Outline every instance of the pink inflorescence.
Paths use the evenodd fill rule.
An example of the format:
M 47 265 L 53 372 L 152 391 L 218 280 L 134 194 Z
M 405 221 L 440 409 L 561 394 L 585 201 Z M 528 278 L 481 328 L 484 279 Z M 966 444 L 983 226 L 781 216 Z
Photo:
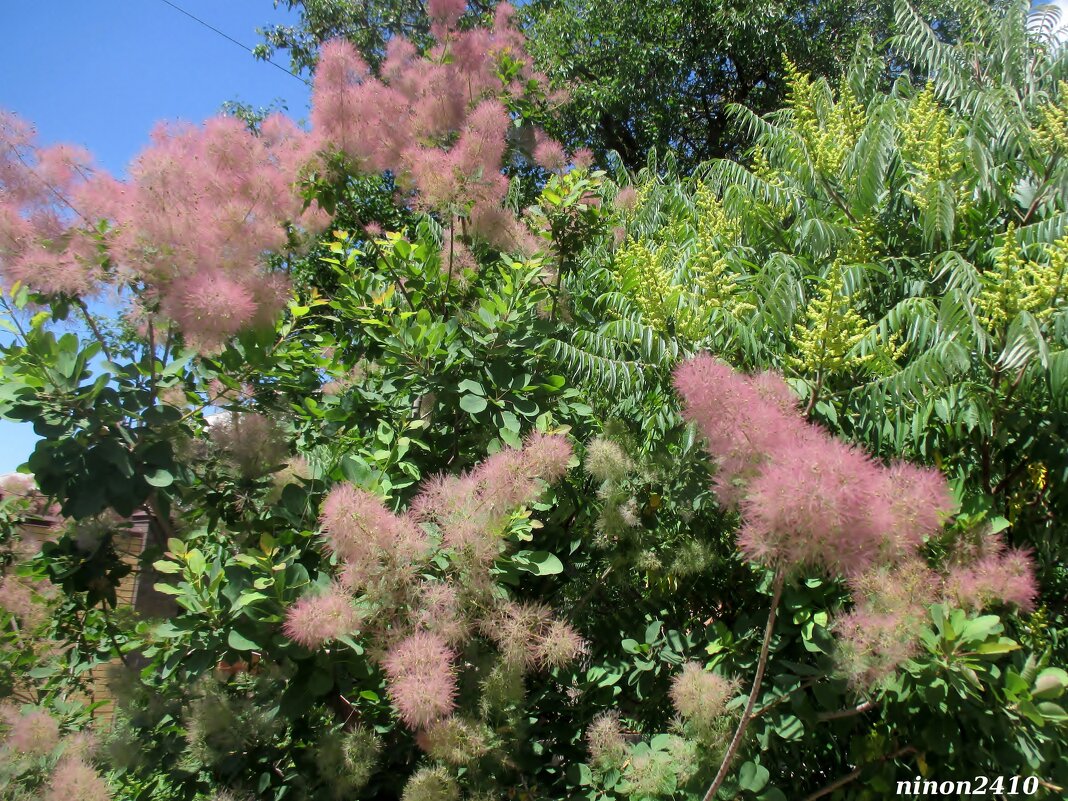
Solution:
M 550 171 L 558 173 L 563 171 L 567 164 L 567 156 L 561 144 L 543 134 L 538 134 L 536 138 L 535 148 L 533 153 L 535 162 Z
M 18 619 L 20 625 L 31 630 L 35 629 L 47 619 L 48 613 L 47 606 L 35 600 L 33 591 L 31 587 L 10 575 L 0 580 L 0 607 L 8 612 Z
M 945 592 L 947 597 L 965 609 L 980 610 L 994 604 L 1009 604 L 1025 610 L 1033 609 L 1038 590 L 1032 556 L 1024 549 L 1006 548 L 1001 539 L 994 537 L 992 551 L 970 564 L 956 566 L 951 569 L 945 583 Z
M 525 670 L 533 667 L 540 661 L 537 644 L 541 633 L 552 621 L 550 608 L 543 604 L 507 601 L 499 604 L 498 609 L 483 621 L 484 633 L 495 641 L 505 663 L 512 667 Z
M 428 0 L 428 14 L 433 23 L 442 25 L 447 30 L 454 29 L 460 18 L 466 10 L 467 4 L 466 0 Z
M 25 714 L 11 713 L 4 715 L 9 728 L 5 744 L 8 748 L 18 753 L 37 756 L 50 754 L 60 740 L 59 724 L 46 710 L 37 708 Z
M 507 159 L 506 142 L 512 119 L 499 98 L 503 94 L 519 97 L 527 92 L 528 83 L 545 77 L 531 71 L 523 37 L 511 23 L 512 11 L 505 2 L 498 6 L 492 27 L 461 30 L 457 25 L 467 5 L 461 0 L 434 0 L 428 10 L 436 43 L 425 56 L 405 37 L 392 37 L 379 75 L 375 77 L 351 45 L 339 39 L 324 44 L 314 81 L 312 119 L 316 137 L 327 149 L 342 152 L 357 168 L 369 171 L 391 170 L 419 207 L 455 213 L 464 208 L 469 219 L 468 231 L 503 249 L 525 249 L 533 244 L 527 232 L 503 206 L 509 183 L 501 171 Z M 564 161 L 562 148 L 539 132 L 534 160 L 545 159 L 547 169 L 561 169 Z M 503 87 L 496 66 L 504 54 L 521 64 L 518 74 Z
M 614 205 L 618 208 L 625 211 L 629 211 L 634 209 L 637 203 L 638 198 L 636 189 L 630 185 L 620 190 L 617 194 L 614 200 Z
M 882 565 L 852 579 L 850 583 L 856 603 L 852 611 L 835 622 L 839 646 L 839 661 L 848 680 L 856 687 L 872 686 L 890 675 L 905 661 L 918 651 L 918 634 L 928 622 L 927 606 L 936 600 L 941 588 L 941 577 L 929 568 L 921 559 L 913 557 L 892 566 Z
M 908 547 L 915 549 L 922 545 L 925 538 L 936 534 L 942 527 L 945 519 L 952 512 L 954 504 L 949 486 L 941 472 L 935 469 L 920 466 L 899 460 L 890 466 L 886 488 L 891 512 L 897 528 L 897 537 Z
M 129 178 L 122 182 L 93 169 L 89 155 L 72 146 L 37 147 L 29 128 L 10 114 L 0 114 L 0 272 L 7 281 L 21 280 L 37 291 L 83 295 L 93 292 L 105 278 L 120 285 L 137 287 L 143 301 L 181 329 L 189 342 L 207 351 L 219 349 L 229 337 L 246 327 L 273 323 L 289 294 L 284 277 L 268 273 L 264 255 L 287 245 L 294 230 L 319 231 L 328 219 L 314 202 L 307 209 L 295 187 L 303 164 L 313 158 L 316 146 L 311 136 L 278 114 L 265 121 L 260 135 L 253 134 L 241 121 L 227 116 L 210 119 L 201 126 L 157 126 L 150 145 L 129 165 Z M 106 277 L 101 267 L 106 260 L 110 267 Z
M 223 456 L 243 475 L 250 478 L 261 476 L 287 460 L 287 444 L 283 434 L 274 421 L 262 414 L 250 412 L 232 412 L 227 420 L 215 424 L 210 431 L 211 437 Z
M 566 667 L 587 652 L 587 644 L 579 633 L 567 621 L 553 620 L 542 632 L 535 645 L 535 653 L 538 664 L 549 669 Z
M 77 192 L 93 175 L 92 159 L 83 149 L 67 145 L 38 147 L 34 129 L 13 114 L 0 109 L 0 278 L 9 283 L 21 281 L 37 291 L 80 295 L 94 292 L 101 277 L 101 259 L 96 247 L 91 220 L 76 202 Z
M 521 505 L 532 503 L 543 493 L 545 482 L 553 482 L 565 473 L 572 454 L 571 446 L 564 436 L 535 433 L 529 436 L 521 449 L 505 448 L 489 457 L 471 471 L 460 476 L 443 475 L 428 479 L 410 507 L 413 518 L 435 525 L 440 530 L 445 545 L 470 556 L 478 563 L 488 563 L 498 556 L 499 535 L 510 514 Z
M 894 522 L 882 492 L 884 476 L 882 468 L 857 448 L 831 437 L 820 437 L 796 443 L 790 450 L 776 455 L 749 484 L 741 508 L 744 523 L 738 539 L 740 551 L 752 560 L 766 564 L 823 569 L 836 574 L 854 574 L 863 570 L 882 554 L 885 542 L 894 535 Z
M 305 596 L 298 601 L 288 610 L 283 630 L 289 638 L 309 648 L 317 648 L 327 641 L 352 634 L 360 628 L 363 619 L 353 604 L 351 597 L 341 587 L 335 586 L 323 594 Z
M 387 676 L 390 696 L 401 719 L 412 729 L 422 729 L 453 712 L 457 688 L 453 660 L 455 655 L 441 636 L 421 630 L 409 636 L 391 648 L 383 660 L 382 664 Z
M 594 153 L 588 148 L 580 148 L 573 153 L 571 161 L 576 168 L 581 169 L 588 169 L 594 164 Z
M 112 797 L 106 782 L 93 767 L 79 757 L 67 756 L 60 760 L 52 777 L 48 792 L 45 797 L 46 801 L 71 801 L 75 798 L 79 801 L 109 801 Z
M 426 582 L 420 588 L 418 609 L 415 610 L 413 623 L 417 629 L 422 629 L 438 635 L 450 645 L 459 645 L 465 638 L 469 629 L 469 622 L 465 619 L 458 591 L 453 584 L 444 582 Z
M 286 245 L 288 223 L 318 231 L 326 220 L 314 204 L 306 211 L 295 187 L 300 161 L 311 157 L 308 135 L 278 116 L 265 123 L 266 136 L 254 136 L 239 119 L 221 117 L 208 120 L 203 126 L 160 126 L 153 132 L 153 143 L 131 164 L 127 183 L 104 179 L 88 183 L 82 201 L 97 217 L 109 220 L 108 252 L 119 265 L 158 291 L 161 311 L 181 327 L 187 338 L 207 351 L 219 348 L 228 337 L 251 325 L 272 323 L 289 292 L 281 277 L 267 274 L 263 256 Z
M 328 213 L 314 201 L 307 205 L 298 184 L 326 165 L 325 153 L 342 153 L 357 170 L 394 173 L 408 200 L 419 207 L 468 216 L 467 232 L 501 249 L 535 253 L 542 245 L 504 206 L 509 184 L 501 170 L 512 157 L 507 145 L 513 119 L 501 99 L 525 96 L 544 76 L 531 70 L 523 36 L 512 23 L 513 11 L 505 2 L 497 6 L 492 26 L 461 30 L 458 23 L 467 5 L 461 0 L 433 0 L 429 10 L 435 43 L 425 55 L 402 36 L 392 37 L 378 77 L 349 43 L 337 39 L 323 44 L 314 81 L 310 133 L 282 115 L 268 116 L 256 134 L 237 118 L 217 116 L 200 125 L 160 125 L 121 181 L 94 170 L 88 153 L 68 145 L 38 147 L 32 129 L 12 114 L 0 112 L 0 277 L 46 293 L 91 294 L 105 281 L 134 290 L 144 333 L 149 324 L 178 327 L 190 344 L 205 352 L 219 351 L 239 331 L 273 323 L 290 297 L 287 279 L 269 268 L 266 254 L 288 247 L 297 235 L 318 233 L 330 222 Z M 556 170 L 562 167 L 562 149 L 541 133 L 536 151 Z M 497 67 L 504 56 L 520 67 L 504 86 Z
M 396 515 L 388 509 L 377 495 L 348 484 L 338 484 L 328 494 L 322 504 L 321 521 L 328 545 L 337 556 L 344 569 L 343 582 L 351 589 L 359 589 L 368 582 L 384 574 L 399 578 L 429 556 L 430 544 L 426 534 L 408 515 Z
M 536 668 L 550 669 L 563 667 L 571 663 L 586 652 L 587 646 L 580 634 L 567 622 L 554 619 L 550 608 L 543 604 L 523 602 L 501 601 L 494 612 L 483 620 L 482 624 L 485 635 L 495 641 L 504 662 L 514 669 L 525 670 Z
M 988 538 L 981 551 L 943 576 L 928 568 L 920 553 L 927 539 L 937 534 L 954 507 L 948 482 L 939 471 L 903 462 L 884 466 L 859 449 L 837 439 L 802 417 L 794 396 L 780 378 L 768 373 L 746 377 L 709 356 L 697 356 L 676 369 L 676 386 L 683 399 L 685 413 L 705 437 L 717 469 L 713 489 L 721 503 L 742 513 L 738 547 L 746 558 L 785 573 L 811 569 L 849 580 L 856 606 L 836 622 L 840 661 L 854 685 L 870 685 L 888 676 L 916 651 L 919 631 L 927 624 L 927 606 L 942 597 L 974 611 L 998 602 L 1031 609 L 1038 592 L 1031 557 L 1024 551 L 1006 549 L 1000 540 Z
M 812 438 L 815 434 L 798 415 L 785 413 L 780 403 L 769 401 L 767 388 L 709 356 L 699 356 L 680 365 L 675 371 L 675 384 L 682 398 L 684 415 L 695 423 L 707 442 L 707 448 L 717 466 L 713 489 L 719 501 L 726 506 L 735 508 L 744 495 L 747 482 L 757 476 L 773 455 L 786 452 L 798 442 Z
M 747 377 L 709 356 L 699 356 L 678 367 L 675 382 L 684 402 L 684 411 L 706 438 L 717 467 L 713 488 L 723 505 L 740 509 L 743 521 L 738 548 L 751 560 L 786 571 L 810 568 L 836 575 L 856 575 L 879 563 L 901 559 L 915 553 L 927 536 L 936 533 L 952 506 L 948 484 L 940 472 L 899 462 L 887 468 L 859 449 L 840 440 L 803 418 L 794 396 L 780 377 L 767 373 Z
M 707 671 L 698 662 L 687 662 L 680 673 L 673 678 L 670 693 L 673 705 L 680 716 L 700 727 L 707 727 L 718 718 L 725 714 L 727 705 L 738 688 L 737 682 Z

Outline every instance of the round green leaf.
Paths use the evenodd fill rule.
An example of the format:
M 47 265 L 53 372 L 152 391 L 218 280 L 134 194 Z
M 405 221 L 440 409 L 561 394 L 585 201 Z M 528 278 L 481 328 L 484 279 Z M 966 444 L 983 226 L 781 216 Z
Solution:
M 229 632 L 227 640 L 230 647 L 237 651 L 247 651 L 260 650 L 260 646 L 235 629 Z
M 144 475 L 145 481 L 152 486 L 159 488 L 164 488 L 170 486 L 174 481 L 174 477 L 169 471 L 162 469 L 148 470 Z
M 464 410 L 471 414 L 477 414 L 485 410 L 488 404 L 485 398 L 472 394 L 468 394 L 461 397 L 459 405 Z
M 754 792 L 758 792 L 766 786 L 770 778 L 770 772 L 763 766 L 750 761 L 746 761 L 741 767 L 739 771 L 739 784 L 741 788 Z
M 562 573 L 563 565 L 558 557 L 546 551 L 520 551 L 514 555 L 513 561 L 518 569 L 537 575 L 552 575 Z

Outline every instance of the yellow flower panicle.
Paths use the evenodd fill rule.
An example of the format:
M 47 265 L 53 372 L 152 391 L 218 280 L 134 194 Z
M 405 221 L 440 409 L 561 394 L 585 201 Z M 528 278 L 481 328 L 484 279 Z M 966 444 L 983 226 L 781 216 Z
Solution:
M 836 261 L 829 271 L 818 294 L 807 306 L 804 323 L 796 324 L 792 342 L 797 354 L 789 359 L 791 366 L 803 375 L 835 375 L 847 373 L 866 366 L 873 358 L 874 354 L 859 356 L 850 352 L 873 327 L 853 307 L 850 297 L 844 293 L 844 280 L 841 261 Z
M 1058 103 L 1046 103 L 1039 107 L 1038 112 L 1039 118 L 1034 130 L 1036 140 L 1040 146 L 1051 154 L 1063 154 L 1068 153 L 1068 83 L 1059 80 L 1057 94 L 1059 99 Z
M 826 96 L 807 74 L 799 72 L 794 64 L 786 59 L 787 89 L 787 105 L 792 111 L 796 130 L 804 141 L 813 164 L 818 171 L 826 176 L 834 176 L 839 173 L 848 155 L 856 145 L 859 135 L 866 123 L 866 111 L 846 84 L 841 87 L 836 101 Z
M 704 185 L 699 185 L 695 194 L 696 219 L 688 215 L 672 221 L 661 229 L 654 238 L 642 237 L 625 242 L 615 254 L 614 273 L 623 290 L 640 309 L 645 322 L 662 333 L 675 334 L 690 340 L 698 340 L 707 334 L 709 317 L 715 308 L 726 308 L 736 314 L 749 309 L 737 295 L 728 255 L 730 247 L 739 239 L 741 232 L 738 223 L 728 215 L 714 193 Z
M 975 301 L 980 321 L 991 333 L 1003 333 L 1020 313 L 1029 312 L 1041 322 L 1051 316 L 1063 297 L 1066 272 L 1068 268 L 1068 237 L 1061 238 L 1050 246 L 1045 246 L 1047 261 L 1043 263 L 1026 258 L 1020 249 L 1015 228 L 1011 223 L 1006 232 L 1004 244 L 997 252 L 993 267 L 982 274 L 982 287 Z
M 922 214 L 928 211 L 933 196 L 932 187 L 940 183 L 950 187 L 959 214 L 966 209 L 967 182 L 964 178 L 967 155 L 965 144 L 959 124 L 952 124 L 950 114 L 938 103 L 932 83 L 917 96 L 909 106 L 905 119 L 900 123 L 901 154 L 912 176 L 911 187 L 905 191 Z

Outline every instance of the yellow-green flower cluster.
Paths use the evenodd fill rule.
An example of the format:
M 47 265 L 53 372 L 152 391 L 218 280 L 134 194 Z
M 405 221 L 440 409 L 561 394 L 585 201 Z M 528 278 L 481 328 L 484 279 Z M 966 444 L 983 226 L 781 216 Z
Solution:
M 1042 462 L 1034 462 L 1028 465 L 1025 475 L 1013 491 L 1009 493 L 1006 501 L 1007 517 L 1010 522 L 1015 523 L 1021 512 L 1028 506 L 1041 503 L 1048 480 L 1048 469 Z
M 1039 107 L 1038 112 L 1039 119 L 1035 129 L 1035 137 L 1039 144 L 1050 153 L 1068 153 L 1068 84 L 1064 81 L 1058 81 L 1058 101 L 1047 103 Z
M 752 163 L 751 168 L 751 172 L 756 176 L 771 185 L 777 187 L 784 187 L 785 183 L 780 172 L 775 168 L 772 165 L 765 148 L 758 142 L 753 148 L 751 154 Z
M 661 227 L 654 237 L 642 237 L 624 243 L 615 255 L 614 273 L 622 288 L 641 310 L 645 322 L 659 331 L 693 340 L 699 339 L 706 333 L 709 316 L 715 308 L 725 308 L 736 314 L 748 309 L 736 294 L 727 253 L 741 235 L 739 223 L 728 215 L 712 190 L 701 183 L 695 193 L 695 216 L 686 214 Z
M 902 156 L 912 175 L 911 187 L 906 193 L 922 213 L 926 213 L 931 203 L 931 186 L 943 182 L 951 188 L 959 209 L 966 189 L 966 183 L 962 178 L 967 156 L 959 125 L 955 124 L 948 113 L 937 101 L 932 83 L 912 101 L 900 126 Z
M 1068 236 L 1045 248 L 1048 260 L 1045 264 L 1025 258 L 1020 250 L 1014 226 L 1009 225 L 1003 246 L 998 250 L 993 267 L 982 274 L 982 289 L 975 300 L 980 320 L 990 332 L 1002 332 L 1022 312 L 1029 312 L 1041 321 L 1050 316 L 1064 295 L 1064 282 L 1068 268 Z
M 796 325 L 792 342 L 797 354 L 789 360 L 802 375 L 829 375 L 845 373 L 866 365 L 872 358 L 872 353 L 864 356 L 850 355 L 851 351 L 873 327 L 853 307 L 850 298 L 843 293 L 844 283 L 841 263 L 836 261 L 826 277 L 818 295 L 808 304 L 804 322 Z
M 700 304 L 693 303 L 693 295 L 675 281 L 675 249 L 665 243 L 659 245 L 643 237 L 626 243 L 616 252 L 614 272 L 624 291 L 641 310 L 644 322 L 660 332 L 675 333 L 689 339 L 699 339 L 704 331 L 705 321 Z
M 671 277 L 664 263 L 664 251 L 656 252 L 646 238 L 642 238 L 625 242 L 615 254 L 614 271 L 624 290 L 642 311 L 645 322 L 660 329 L 667 315 L 664 305 L 664 296 L 670 289 Z
M 698 215 L 696 228 L 697 234 L 696 249 L 689 261 L 688 271 L 706 308 L 723 307 L 736 314 L 747 310 L 736 294 L 727 252 L 742 237 L 739 223 L 728 215 L 713 191 L 702 183 L 696 191 L 695 200 Z
M 859 134 L 866 122 L 866 112 L 848 86 L 843 85 L 836 101 L 823 96 L 808 75 L 802 73 L 787 59 L 786 66 L 788 93 L 787 104 L 791 108 L 796 129 L 806 144 L 813 164 L 820 173 L 830 176 L 839 173 L 848 155 L 856 145 Z

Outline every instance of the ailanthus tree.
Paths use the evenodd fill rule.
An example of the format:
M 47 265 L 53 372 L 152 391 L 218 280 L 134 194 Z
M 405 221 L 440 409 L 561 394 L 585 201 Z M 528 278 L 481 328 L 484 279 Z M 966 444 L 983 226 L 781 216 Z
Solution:
M 692 192 L 648 174 L 637 190 L 643 202 L 628 219 L 626 239 L 612 258 L 624 292 L 615 299 L 650 328 L 653 339 L 673 339 L 685 349 L 708 345 L 746 365 L 784 369 L 805 397 L 810 412 L 871 443 L 877 452 L 907 454 L 938 461 L 951 472 L 980 464 L 974 488 L 1010 520 L 1020 520 L 1012 534 L 1042 549 L 1053 549 L 1059 502 L 1051 482 L 1065 480 L 1060 435 L 1065 369 L 1063 264 L 1065 199 L 1058 187 L 1064 165 L 1054 143 L 1065 50 L 1054 47 L 1055 12 L 975 10 L 974 33 L 957 47 L 944 46 L 908 5 L 899 6 L 899 58 L 917 60 L 916 75 L 939 74 L 933 83 L 902 76 L 888 94 L 877 89 L 882 60 L 863 54 L 837 85 L 801 74 L 792 64 L 788 105 L 765 118 L 739 106 L 734 109 L 739 125 L 754 138 L 750 163 L 715 161 L 695 177 Z M 601 358 L 612 351 L 611 338 L 586 351 Z M 995 74 L 974 65 L 1000 63 Z
M 649 453 L 668 447 L 680 466 L 687 451 L 675 416 L 655 412 L 669 369 L 682 356 L 705 348 L 748 370 L 781 369 L 811 418 L 871 448 L 882 460 L 905 457 L 937 465 L 954 479 L 961 505 L 949 530 L 929 536 L 927 558 L 975 561 L 944 586 L 950 604 L 972 609 L 995 596 L 985 585 L 1020 575 L 1012 547 L 1032 548 L 1041 586 L 1033 615 L 1003 617 L 1007 632 L 1036 648 L 1035 659 L 1016 658 L 1012 673 L 1032 678 L 1062 661 L 1063 575 L 1057 558 L 1065 469 L 1063 458 L 1063 301 L 1059 271 L 1064 208 L 1054 131 L 1065 50 L 1056 46 L 1057 12 L 962 7 L 969 24 L 960 45 L 946 46 L 914 10 L 901 3 L 891 60 L 863 51 L 840 81 L 814 79 L 788 62 L 789 90 L 785 108 L 763 117 L 739 106 L 733 112 L 753 146 L 746 163 L 716 160 L 689 179 L 679 179 L 670 153 L 634 177 L 636 201 L 611 239 L 602 238 L 581 254 L 588 305 L 575 313 L 584 325 L 555 347 L 568 369 L 601 384 L 600 409 L 657 423 L 630 428 L 630 442 Z M 913 564 L 848 583 L 857 607 L 836 629 L 857 641 L 838 654 L 863 677 L 910 632 L 918 655 L 893 682 L 846 712 L 826 708 L 826 688 L 808 698 L 805 673 L 778 676 L 780 690 L 767 689 L 754 740 L 764 748 L 792 736 L 799 720 L 807 737 L 819 720 L 841 720 L 836 731 L 855 733 L 849 745 L 832 737 L 807 747 L 828 757 L 813 795 L 845 778 L 888 781 L 916 749 L 928 767 L 936 757 L 954 769 L 997 751 L 997 727 L 978 706 L 963 714 L 993 735 L 973 737 L 947 721 L 927 721 L 940 743 L 933 749 L 905 714 L 909 696 L 926 681 L 948 679 L 922 655 L 939 652 L 938 638 L 960 630 L 962 611 L 939 611 L 931 621 L 921 600 L 933 599 Z M 716 610 L 723 622 L 711 644 L 714 662 L 734 666 L 739 638 L 758 636 L 763 624 L 747 613 L 748 598 Z M 771 653 L 797 645 L 800 655 L 825 652 L 824 618 L 801 613 L 797 635 L 781 634 Z M 621 492 L 606 492 L 603 524 L 623 543 L 642 542 Z M 676 561 L 638 553 L 629 563 L 651 577 L 680 578 Z M 1064 765 L 1056 748 L 1031 761 L 1053 739 L 1012 757 L 1020 764 Z M 837 585 L 813 579 L 791 602 L 804 606 Z M 747 784 L 770 769 L 763 753 L 734 776 Z M 965 660 L 952 682 L 964 699 L 976 663 Z M 650 407 L 617 399 L 621 385 L 649 399 Z M 643 477 L 630 485 L 652 485 L 658 505 L 663 479 Z M 880 87 L 886 73 L 899 77 L 889 92 Z M 670 762 L 663 746 L 651 764 Z M 978 579 L 974 596 L 960 591 Z

